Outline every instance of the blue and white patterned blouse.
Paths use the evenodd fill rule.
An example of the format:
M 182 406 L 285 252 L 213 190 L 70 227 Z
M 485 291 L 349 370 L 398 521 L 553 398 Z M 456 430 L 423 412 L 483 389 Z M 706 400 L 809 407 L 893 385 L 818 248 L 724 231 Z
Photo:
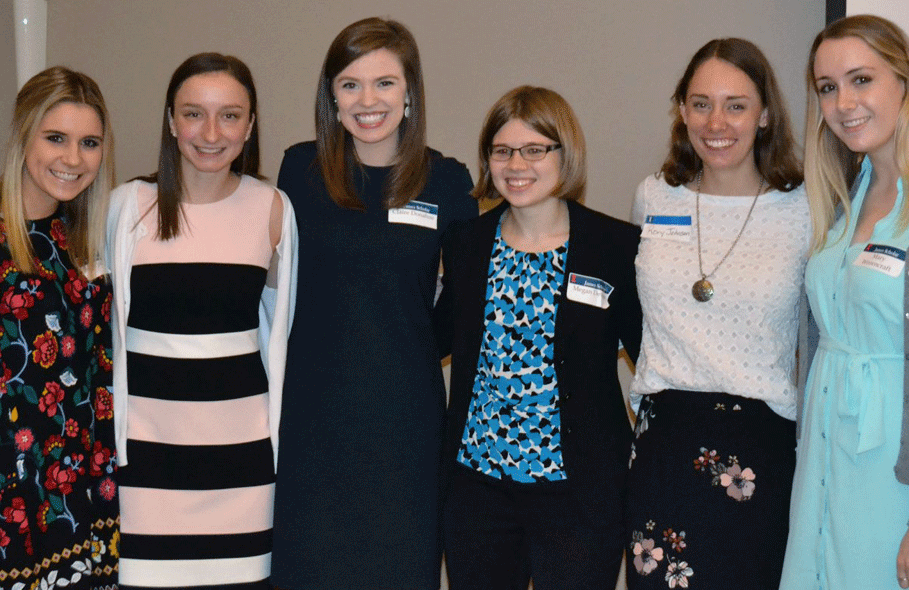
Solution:
M 566 480 L 562 459 L 557 379 L 553 360 L 555 324 L 557 309 L 556 296 L 563 282 L 568 242 L 554 250 L 537 253 L 515 251 L 502 238 L 500 221 L 489 265 L 484 322 L 485 326 L 471 402 L 458 456 L 458 462 L 490 477 L 526 483 Z

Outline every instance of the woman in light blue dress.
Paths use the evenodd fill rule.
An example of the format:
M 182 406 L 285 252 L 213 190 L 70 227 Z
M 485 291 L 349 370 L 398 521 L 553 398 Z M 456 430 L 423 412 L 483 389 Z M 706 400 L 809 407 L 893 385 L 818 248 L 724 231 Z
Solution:
M 790 527 L 781 590 L 909 588 L 909 533 L 909 483 L 899 449 L 903 425 L 904 319 L 905 254 L 909 243 L 909 205 L 904 192 L 909 175 L 909 100 L 905 91 L 909 74 L 909 44 L 904 33 L 892 23 L 876 16 L 853 16 L 833 23 L 818 35 L 810 52 L 807 73 L 809 96 L 805 173 L 815 232 L 815 250 L 806 270 L 806 289 L 820 336 L 805 395 L 790 518 Z

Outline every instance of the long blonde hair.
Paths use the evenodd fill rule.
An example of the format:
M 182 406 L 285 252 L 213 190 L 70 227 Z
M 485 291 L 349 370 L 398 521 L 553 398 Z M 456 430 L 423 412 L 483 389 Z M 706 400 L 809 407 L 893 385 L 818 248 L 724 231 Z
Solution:
M 818 48 L 824 40 L 854 37 L 862 40 L 886 62 L 909 90 L 909 41 L 903 31 L 889 20 L 873 15 L 856 15 L 835 21 L 817 35 L 810 50 L 806 74 L 808 100 L 807 105 L 805 143 L 805 180 L 813 226 L 813 249 L 818 250 L 826 244 L 827 233 L 842 210 L 848 223 L 851 212 L 849 190 L 859 172 L 864 154 L 851 151 L 831 130 L 822 116 L 814 75 L 814 64 Z M 909 190 L 909 91 L 904 96 L 896 123 L 895 138 L 897 165 L 905 190 Z M 909 199 L 905 199 L 898 216 L 898 232 L 909 228 Z
M 31 78 L 17 94 L 10 136 L 6 148 L 6 154 L 0 186 L 0 216 L 3 221 L 7 245 L 14 263 L 22 271 L 31 274 L 37 273 L 33 250 L 28 235 L 22 189 L 22 180 L 25 169 L 26 151 L 46 114 L 60 103 L 84 104 L 93 108 L 101 120 L 103 130 L 101 167 L 93 183 L 73 200 L 60 204 L 67 227 L 67 250 L 74 265 L 84 274 L 94 274 L 103 255 L 104 233 L 108 201 L 114 175 L 113 140 L 108 113 L 101 93 L 96 83 L 84 74 L 58 66 L 47 69 Z

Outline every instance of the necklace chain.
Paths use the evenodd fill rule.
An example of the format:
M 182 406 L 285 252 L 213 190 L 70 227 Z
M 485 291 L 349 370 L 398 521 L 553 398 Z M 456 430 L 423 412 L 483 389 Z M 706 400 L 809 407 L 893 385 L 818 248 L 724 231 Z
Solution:
M 719 268 L 728 258 L 742 236 L 749 221 L 758 199 L 764 187 L 764 180 L 761 176 L 759 187 L 750 207 L 748 213 L 740 231 L 725 254 L 710 273 L 705 274 L 703 270 L 701 238 L 701 227 L 699 209 L 699 203 L 703 171 L 698 172 L 696 188 L 696 210 L 698 250 L 699 274 L 704 281 L 715 273 Z

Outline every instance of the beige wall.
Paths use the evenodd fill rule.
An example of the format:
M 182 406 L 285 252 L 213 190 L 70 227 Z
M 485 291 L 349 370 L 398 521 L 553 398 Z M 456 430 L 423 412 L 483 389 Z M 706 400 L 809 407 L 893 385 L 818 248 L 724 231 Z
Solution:
M 417 2 L 413 0 L 339 0 L 311 3 L 294 0 L 151 0 L 53 0 L 49 3 L 48 64 L 62 63 L 95 76 L 107 98 L 117 138 L 118 179 L 122 181 L 154 169 L 165 88 L 172 70 L 187 56 L 205 49 L 229 53 L 244 59 L 253 71 L 259 91 L 264 174 L 275 179 L 284 147 L 313 136 L 312 115 L 316 80 L 327 45 L 342 27 L 359 18 L 376 15 L 393 17 L 410 26 L 421 47 L 427 91 L 430 144 L 468 164 L 475 175 L 475 143 L 485 111 L 504 91 L 523 83 L 548 86 L 562 93 L 577 110 L 590 146 L 588 206 L 627 219 L 635 187 L 642 178 L 658 169 L 668 147 L 669 96 L 689 57 L 706 41 L 717 36 L 740 36 L 753 40 L 764 49 L 777 71 L 800 137 L 804 107 L 803 68 L 808 45 L 824 21 L 824 2 L 817 0 L 470 0 Z
M 8 131 L 11 121 L 13 108 L 17 91 L 14 32 L 13 11 L 13 1 L 0 1 L 0 56 L 4 56 L 0 61 L 0 134 L 0 146 L 4 146 L 8 136 Z M 4 149 L 0 147 L 0 154 Z
M 164 91 L 172 70 L 190 54 L 208 49 L 231 53 L 243 58 L 252 69 L 260 94 L 264 174 L 276 177 L 283 149 L 292 143 L 311 138 L 315 82 L 327 46 L 341 28 L 356 19 L 374 15 L 392 16 L 410 26 L 419 42 L 424 64 L 431 146 L 466 162 L 475 171 L 475 143 L 484 113 L 503 92 L 523 82 L 548 86 L 564 94 L 577 111 L 588 138 L 590 170 L 588 205 L 626 219 L 636 184 L 659 167 L 667 149 L 669 96 L 688 58 L 701 44 L 716 36 L 744 36 L 760 44 L 776 67 L 800 133 L 804 98 L 802 71 L 809 41 L 823 24 L 824 3 L 819 0 L 635 0 L 471 0 L 420 2 L 409 0 L 337 0 L 315 3 L 275 0 L 159 0 L 139 2 L 116 0 L 49 1 L 48 64 L 63 63 L 95 76 L 108 100 L 118 141 L 118 179 L 123 180 L 154 169 Z

